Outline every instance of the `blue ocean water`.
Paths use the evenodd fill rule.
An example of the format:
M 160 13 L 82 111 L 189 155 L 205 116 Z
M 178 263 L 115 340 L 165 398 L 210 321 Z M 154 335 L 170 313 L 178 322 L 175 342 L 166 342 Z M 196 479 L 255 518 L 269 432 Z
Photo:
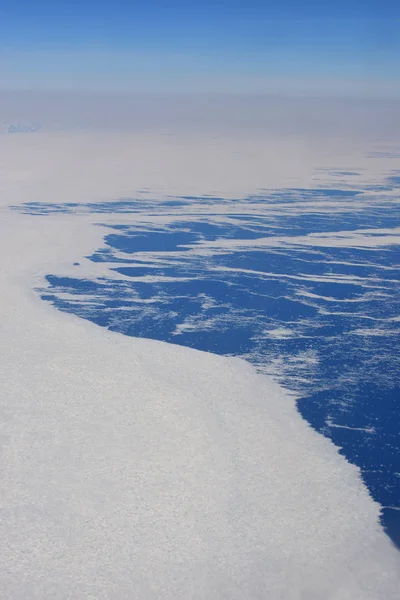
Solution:
M 302 189 L 268 190 L 240 201 L 207 196 L 170 198 L 158 203 L 149 198 L 92 204 L 26 204 L 23 210 L 31 215 L 89 212 L 111 232 L 104 238 L 104 246 L 85 259 L 104 264 L 106 275 L 91 280 L 81 277 L 76 263 L 76 277 L 47 276 L 47 286 L 39 291 L 42 297 L 64 311 L 71 312 L 107 328 L 129 335 L 161 340 L 219 354 L 241 356 L 266 373 L 273 373 L 284 386 L 297 394 L 299 412 L 317 430 L 334 441 L 349 461 L 359 466 L 372 496 L 383 506 L 382 521 L 393 542 L 400 544 L 400 447 L 399 432 L 400 368 L 400 245 L 393 243 L 392 229 L 400 226 L 400 211 L 392 193 L 400 188 L 400 176 L 396 172 L 374 186 L 344 186 L 340 189 Z M 356 171 L 335 171 L 341 176 L 357 177 Z

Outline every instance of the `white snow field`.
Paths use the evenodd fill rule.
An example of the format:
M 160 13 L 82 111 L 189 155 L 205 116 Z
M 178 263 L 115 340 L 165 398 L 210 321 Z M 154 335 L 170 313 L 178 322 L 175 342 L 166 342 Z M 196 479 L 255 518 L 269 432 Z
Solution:
M 294 399 L 271 378 L 261 375 L 243 360 L 220 357 L 165 343 L 126 337 L 61 312 L 42 302 L 33 290 L 46 273 L 61 273 L 100 245 L 105 229 L 93 226 L 94 214 L 35 217 L 8 210 L 9 205 L 24 202 L 88 202 L 134 195 L 143 186 L 154 188 L 156 193 L 191 193 L 249 194 L 264 186 L 312 185 L 312 168 L 343 164 L 343 152 L 339 148 L 336 162 L 322 146 L 305 150 L 296 140 L 256 140 L 241 147 L 240 140 L 136 135 L 39 133 L 0 137 L 1 417 L 1 454 L 0 597 L 5 600 L 103 600 L 162 599 L 235 600 L 397 600 L 400 587 L 400 556 L 379 524 L 379 507 L 370 497 L 357 468 L 349 464 L 329 441 L 312 430 L 297 413 Z M 351 168 L 365 166 L 363 156 L 352 148 L 346 160 Z M 371 158 L 368 176 L 378 167 Z M 394 166 L 389 157 L 385 163 L 388 169 Z

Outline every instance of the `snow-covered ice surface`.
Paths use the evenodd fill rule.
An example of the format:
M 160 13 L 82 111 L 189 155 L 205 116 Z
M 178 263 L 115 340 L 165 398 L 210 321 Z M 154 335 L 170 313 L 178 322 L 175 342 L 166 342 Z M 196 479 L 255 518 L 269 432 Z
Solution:
M 261 374 L 242 358 L 226 357 L 164 342 L 122 335 L 58 310 L 41 300 L 35 289 L 43 288 L 46 275 L 107 282 L 111 268 L 121 267 L 113 279 L 131 290 L 133 278 L 122 269 L 132 267 L 124 247 L 96 262 L 85 258 L 104 246 L 103 236 L 116 233 L 110 227 L 135 227 L 151 234 L 170 229 L 182 209 L 180 196 L 205 196 L 206 202 L 183 198 L 188 248 L 176 255 L 176 239 L 170 238 L 172 247 L 160 248 L 163 258 L 144 247 L 136 285 L 147 278 L 158 285 L 177 276 L 164 267 L 190 253 L 208 262 L 238 241 L 190 239 L 194 221 L 210 224 L 210 193 L 221 223 L 231 218 L 232 198 L 241 220 L 258 218 L 245 198 L 263 188 L 311 188 L 311 167 L 337 164 L 317 150 L 308 162 L 295 152 L 285 167 L 295 179 L 290 181 L 279 168 L 279 154 L 273 144 L 268 165 L 251 162 L 252 153 L 239 153 L 240 141 L 169 140 L 122 138 L 43 134 L 25 141 L 24 135 L 0 138 L 2 169 L 0 177 L 1 319 L 2 442 L 0 596 L 11 600 L 171 598 L 388 600 L 398 598 L 400 557 L 379 523 L 380 506 L 371 498 L 357 468 L 347 462 L 330 440 L 314 431 L 298 413 L 294 396 L 271 375 Z M 301 299 L 337 311 L 341 298 L 308 290 L 306 281 L 333 277 L 342 285 L 344 274 L 333 269 L 329 274 L 296 274 Z M 365 295 L 380 293 L 381 280 L 392 280 L 391 271 L 376 262 L 376 281 L 361 273 L 357 281 Z M 264 325 L 259 337 L 279 343 L 287 343 L 291 328 L 276 320 Z M 131 201 L 117 215 L 103 203 L 119 197 L 145 198 L 146 183 L 154 187 L 150 203 Z M 370 339 L 369 330 L 395 329 L 397 314 L 390 321 L 356 328 L 354 339 Z M 363 246 L 366 235 L 362 223 L 349 234 L 339 231 L 336 239 Z M 336 244 L 322 234 L 311 248 L 318 260 L 320 249 Z M 78 310 L 100 299 L 88 288 L 78 302 Z M 180 320 L 173 332 L 176 337 L 196 327 L 196 323 Z M 199 301 L 203 311 L 212 311 L 216 300 L 204 292 Z M 274 197 L 272 225 L 277 225 L 285 207 Z M 398 232 L 377 224 L 377 235 L 397 241 Z M 298 365 L 317 365 L 318 357 L 309 350 Z M 160 300 L 151 294 L 140 299 L 144 311 Z M 282 231 L 279 250 L 296 242 Z M 375 180 L 378 159 L 372 158 L 368 175 Z M 192 152 L 199 161 L 189 169 L 184 157 Z M 363 165 L 361 155 L 354 154 L 351 171 Z M 64 302 L 73 302 L 74 290 L 64 291 Z M 352 194 L 342 201 L 342 213 L 352 201 Z M 328 197 L 325 210 L 328 215 L 335 209 Z M 331 420 L 327 425 L 339 432 L 341 424 Z M 195 266 L 184 278 L 196 279 Z M 392 169 L 394 159 L 388 158 L 384 169 Z M 381 247 L 375 236 L 371 253 Z M 397 196 L 388 191 L 395 207 Z M 221 169 L 213 170 L 217 156 Z

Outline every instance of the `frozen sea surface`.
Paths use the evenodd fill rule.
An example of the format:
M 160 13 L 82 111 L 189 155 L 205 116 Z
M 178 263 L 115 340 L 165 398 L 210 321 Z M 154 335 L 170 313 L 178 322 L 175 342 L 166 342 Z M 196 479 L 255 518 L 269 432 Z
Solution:
M 326 436 L 318 434 L 297 411 L 296 400 L 313 408 L 314 425 L 330 437 L 343 433 L 360 446 L 380 439 L 388 447 L 388 422 L 379 428 L 367 411 L 354 412 L 365 401 L 358 382 L 373 380 L 380 392 L 394 390 L 396 324 L 395 300 L 398 190 L 397 158 L 365 156 L 365 141 L 341 138 L 316 140 L 233 132 L 221 137 L 187 131 L 176 135 L 69 132 L 1 137 L 0 210 L 0 318 L 1 442 L 0 597 L 24 600 L 168 598 L 177 599 L 398 600 L 400 555 L 379 523 L 381 509 L 362 482 L 359 469 L 344 458 Z M 346 350 L 346 340 L 360 355 L 358 363 L 332 374 L 327 366 L 332 345 Z M 368 148 L 393 152 L 397 149 L 384 141 Z M 372 345 L 381 337 L 379 356 Z M 368 342 L 368 353 L 359 351 Z
M 357 186 L 357 182 L 330 189 L 297 189 L 267 190 L 243 200 L 213 197 L 170 197 L 156 203 L 147 191 L 140 198 L 85 205 L 72 203 L 56 204 L 32 203 L 24 205 L 23 211 L 36 216 L 58 213 L 98 215 L 98 223 L 108 228 L 103 247 L 70 268 L 66 276 L 47 275 L 47 287 L 39 290 L 41 297 L 63 311 L 71 312 L 106 328 L 132 336 L 156 339 L 222 355 L 244 357 L 263 372 L 275 375 L 280 383 L 297 395 L 300 413 L 315 429 L 332 439 L 349 461 L 359 466 L 371 494 L 383 507 L 382 520 L 388 535 L 400 544 L 400 484 L 398 403 L 400 396 L 400 246 L 399 175 L 394 173 L 375 185 Z M 84 276 L 87 260 L 98 264 L 98 277 Z M 357 172 L 332 171 L 331 175 L 356 180 Z

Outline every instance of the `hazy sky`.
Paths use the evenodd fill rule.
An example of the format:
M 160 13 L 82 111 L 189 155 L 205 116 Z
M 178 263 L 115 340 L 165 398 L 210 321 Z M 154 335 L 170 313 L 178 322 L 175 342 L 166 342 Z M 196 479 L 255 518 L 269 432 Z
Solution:
M 6 0 L 0 6 L 0 88 L 4 90 L 27 89 L 55 90 L 170 91 L 267 92 L 356 93 L 376 95 L 400 94 L 400 3 L 396 0 L 337 0 L 332 3 L 314 0 L 285 0 L 273 3 L 266 0 L 204 0 L 200 2 L 177 0 L 74 0 Z

